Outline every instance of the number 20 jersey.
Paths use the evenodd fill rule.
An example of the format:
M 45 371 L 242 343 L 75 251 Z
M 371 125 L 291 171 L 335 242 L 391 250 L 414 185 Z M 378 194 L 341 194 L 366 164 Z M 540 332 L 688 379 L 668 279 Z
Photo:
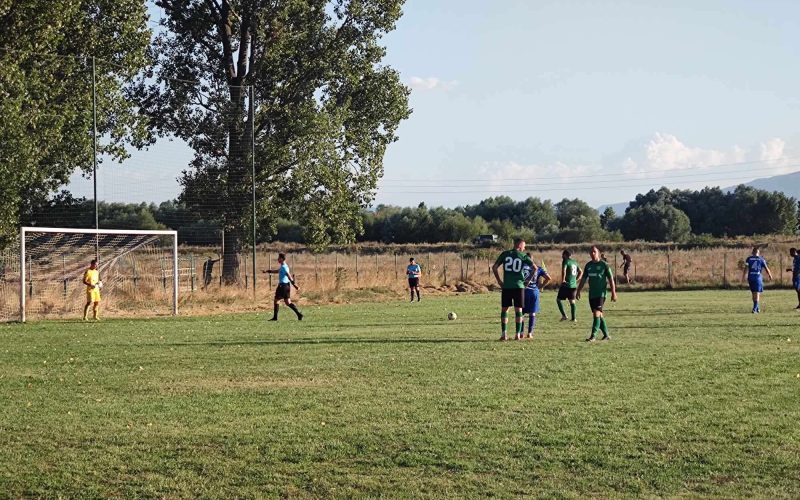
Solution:
M 520 289 L 525 288 L 525 278 L 523 272 L 523 268 L 526 264 L 533 268 L 533 261 L 525 254 L 516 250 L 507 250 L 500 255 L 494 265 L 500 264 L 503 269 L 503 289 Z

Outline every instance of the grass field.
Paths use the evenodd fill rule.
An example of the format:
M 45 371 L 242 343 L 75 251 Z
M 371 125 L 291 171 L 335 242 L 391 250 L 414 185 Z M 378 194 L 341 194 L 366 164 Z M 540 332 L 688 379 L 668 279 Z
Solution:
M 800 317 L 793 292 L 768 292 L 762 315 L 752 316 L 746 291 L 623 293 L 607 310 L 612 342 L 585 344 L 589 317 L 586 300 L 579 302 L 579 324 L 559 323 L 553 293 L 546 293 L 534 341 L 497 343 L 499 294 L 423 298 L 422 302 L 307 307 L 302 324 L 285 308 L 279 323 L 265 323 L 268 314 L 145 320 L 105 320 L 97 324 L 74 321 L 0 325 L 0 496 L 315 497 L 346 496 L 432 497 L 519 496 L 643 496 L 800 497 Z M 460 314 L 457 321 L 445 320 L 450 309 Z

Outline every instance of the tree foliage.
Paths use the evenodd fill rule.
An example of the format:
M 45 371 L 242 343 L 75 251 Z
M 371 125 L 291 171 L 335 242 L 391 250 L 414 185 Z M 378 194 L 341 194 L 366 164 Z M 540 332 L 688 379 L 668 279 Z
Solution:
M 380 44 L 381 37 L 393 29 L 401 14 L 402 0 L 155 0 L 164 11 L 163 31 L 157 38 L 152 51 L 159 68 L 143 80 L 138 93 L 159 133 L 172 133 L 188 142 L 196 154 L 184 176 L 181 200 L 205 218 L 219 220 L 225 232 L 224 277 L 233 281 L 252 206 L 251 184 L 255 181 L 258 212 L 273 220 L 263 221 L 273 228 L 278 216 L 291 217 L 301 222 L 306 240 L 316 246 L 353 240 L 360 229 L 360 210 L 372 200 L 387 146 L 396 139 L 396 128 L 410 113 L 407 103 L 408 89 L 400 83 L 398 72 L 381 64 L 386 51 Z M 248 99 L 247 87 L 254 88 L 254 99 Z M 254 163 L 255 179 L 250 174 Z
M 126 98 L 126 83 L 143 69 L 147 62 L 146 51 L 150 40 L 145 5 L 139 0 L 21 0 L 0 3 L 0 117 L 0 233 L 0 238 L 13 237 L 21 216 L 65 183 L 76 169 L 90 172 L 93 164 L 92 117 L 92 56 L 97 57 L 97 107 L 98 133 L 105 141 L 99 145 L 99 152 L 115 160 L 124 157 L 126 141 L 140 146 L 149 140 L 144 121 L 132 101 Z

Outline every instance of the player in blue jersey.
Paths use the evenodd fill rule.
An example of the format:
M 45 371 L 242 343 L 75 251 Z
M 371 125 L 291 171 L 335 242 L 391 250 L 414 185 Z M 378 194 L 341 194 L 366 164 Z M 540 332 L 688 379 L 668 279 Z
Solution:
M 417 301 L 419 302 L 420 298 L 419 281 L 421 274 L 421 269 L 420 265 L 416 263 L 413 257 L 409 259 L 409 264 L 407 267 L 407 272 L 408 282 L 410 294 L 410 301 L 413 302 L 414 300 L 414 293 L 416 292 Z
M 752 313 L 756 314 L 760 313 L 760 296 L 763 291 L 763 281 L 762 272 L 766 272 L 767 276 L 771 280 L 772 276 L 765 259 L 760 254 L 760 248 L 754 247 L 751 255 L 746 259 L 744 269 L 743 267 L 742 282 L 747 275 L 750 290 L 752 293 L 753 306 Z
M 528 314 L 529 319 L 528 323 L 527 336 L 528 339 L 532 338 L 535 326 L 536 316 L 540 309 L 540 289 L 547 285 L 551 280 L 551 278 L 544 268 L 536 265 L 531 266 L 524 264 L 522 270 L 524 279 L 527 284 L 525 291 L 523 314 Z M 531 257 L 531 253 L 527 253 L 527 257 Z
M 295 282 L 294 278 L 286 261 L 286 257 L 284 253 L 278 253 L 278 262 L 280 267 L 276 270 L 263 270 L 264 273 L 279 274 L 278 284 L 275 292 L 274 301 L 274 313 L 270 321 L 278 321 L 279 302 L 283 300 L 285 304 L 296 313 L 298 320 L 303 320 L 303 315 L 291 301 L 290 295 L 292 286 L 299 290 Z
M 793 259 L 792 263 L 792 267 L 786 270 L 792 272 L 792 288 L 796 291 L 798 299 L 798 305 L 795 309 L 800 309 L 800 251 L 795 248 L 790 248 L 790 255 Z

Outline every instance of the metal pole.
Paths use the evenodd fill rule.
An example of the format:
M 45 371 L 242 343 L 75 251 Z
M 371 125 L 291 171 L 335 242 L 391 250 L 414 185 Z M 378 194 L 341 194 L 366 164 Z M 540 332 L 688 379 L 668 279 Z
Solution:
M 25 324 L 26 318 L 26 310 L 25 269 L 25 256 L 26 252 L 25 229 L 21 227 L 20 232 L 20 259 L 19 263 L 20 273 L 20 321 Z
M 178 290 L 179 286 L 178 265 L 178 244 L 177 231 L 173 236 L 173 305 L 173 315 L 176 316 L 178 315 Z
M 92 87 L 93 109 L 93 186 L 94 204 L 95 230 L 99 230 L 99 217 L 98 210 L 97 187 L 97 113 L 96 90 L 96 72 L 95 57 L 92 55 Z M 99 233 L 95 233 L 95 259 L 99 261 Z
M 250 117 L 249 117 L 251 136 L 251 156 L 252 178 L 252 201 L 253 207 L 252 220 L 253 228 L 252 269 L 253 291 L 253 299 L 256 300 L 256 277 L 257 273 L 256 268 L 257 223 L 256 214 L 256 179 L 255 156 L 255 101 L 254 86 L 250 85 Z

